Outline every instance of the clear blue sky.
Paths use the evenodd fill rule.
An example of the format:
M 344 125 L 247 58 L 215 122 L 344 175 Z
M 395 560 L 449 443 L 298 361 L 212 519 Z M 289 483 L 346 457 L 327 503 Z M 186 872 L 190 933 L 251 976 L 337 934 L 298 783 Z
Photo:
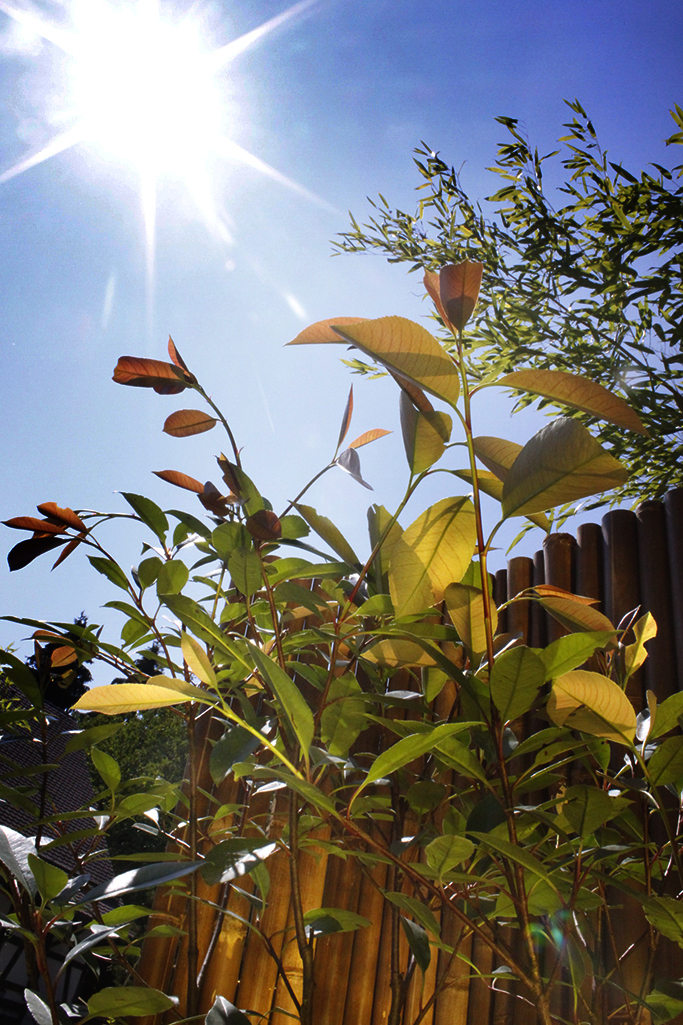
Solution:
M 109 51 L 65 53 L 63 36 L 40 37 L 23 16 L 36 15 L 42 25 L 83 32 L 84 0 L 0 0 L 0 333 L 3 448 L 0 460 L 0 518 L 34 513 L 36 503 L 50 500 L 80 508 L 125 509 L 116 489 L 145 493 L 167 508 L 197 504 L 149 473 L 167 467 L 219 482 L 214 456 L 222 442 L 216 432 L 180 442 L 160 433 L 164 418 L 187 399 L 114 386 L 110 376 L 119 354 L 164 357 L 168 333 L 228 415 L 244 450 L 245 467 L 277 508 L 331 457 L 351 378 L 339 362 L 342 348 L 282 348 L 307 323 L 335 315 L 424 317 L 418 277 L 374 257 L 330 257 L 332 236 L 347 227 L 349 209 L 362 219 L 367 196 L 382 191 L 392 203 L 412 211 L 417 180 L 410 153 L 422 138 L 462 171 L 462 182 L 471 195 L 482 198 L 495 188 L 486 168 L 505 132 L 493 120 L 500 114 L 518 117 L 542 152 L 551 150 L 569 113 L 561 100 L 579 97 L 613 158 L 636 170 L 650 161 L 673 162 L 662 141 L 673 129 L 667 110 L 683 100 L 683 8 L 678 1 L 551 0 L 318 0 L 267 33 L 215 74 L 227 138 L 299 186 L 299 190 L 243 163 L 217 156 L 208 167 L 212 193 L 203 214 L 187 185 L 187 123 L 178 113 L 176 146 L 157 177 L 154 285 L 150 317 L 145 223 L 141 208 L 139 170 L 129 151 L 112 148 L 93 108 L 83 141 L 13 177 L 5 173 L 79 124 L 92 96 L 75 85 L 86 60 L 109 67 L 106 100 L 112 105 L 131 83 L 126 58 L 113 33 L 99 33 Z M 406 480 L 394 386 L 355 379 L 356 411 L 352 432 L 382 426 L 396 433 L 361 452 L 365 477 L 376 487 L 372 497 L 341 471 L 327 475 L 309 502 L 336 521 L 363 550 L 367 499 L 395 506 Z M 99 605 L 113 595 L 78 553 L 51 575 L 47 557 L 10 576 L 3 555 L 22 535 L 5 529 L 0 584 L 2 613 L 69 620 L 83 609 L 100 622 Z M 160 0 L 160 18 L 173 25 L 187 16 L 207 51 L 218 50 L 289 9 L 276 0 Z M 533 431 L 522 415 L 511 422 L 496 402 L 480 408 L 478 432 L 525 438 Z M 140 540 L 111 529 L 111 543 L 125 567 L 138 560 Z M 90 12 L 135 14 L 136 3 L 87 0 Z M 0 644 L 26 634 L 1 624 Z M 437 494 L 425 492 L 411 508 L 416 516 Z

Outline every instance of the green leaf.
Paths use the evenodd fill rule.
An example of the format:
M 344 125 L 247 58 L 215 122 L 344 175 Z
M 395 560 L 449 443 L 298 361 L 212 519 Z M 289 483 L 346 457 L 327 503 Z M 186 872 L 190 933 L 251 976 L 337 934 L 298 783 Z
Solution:
M 647 763 L 648 773 L 654 786 L 662 786 L 679 781 L 683 776 L 683 736 L 675 736 L 665 740 L 654 752 Z
M 333 679 L 328 690 L 327 701 L 320 720 L 321 738 L 331 755 L 343 757 L 347 755 L 351 746 L 367 724 L 365 715 L 366 709 L 366 699 L 358 682 L 352 674 L 348 673 Z
M 442 499 L 420 515 L 403 533 L 391 548 L 389 572 L 390 591 L 397 617 L 420 613 L 442 599 L 448 585 L 461 579 L 471 561 L 476 542 L 474 507 L 468 498 Z
M 440 459 L 450 438 L 452 430 L 452 418 L 447 414 L 437 411 L 426 412 L 416 409 L 406 392 L 400 391 L 400 416 L 404 445 L 411 475 L 422 473 Z
M 563 798 L 562 813 L 575 831 L 582 839 L 591 835 L 596 829 L 622 812 L 629 803 L 624 799 L 611 797 L 604 791 L 594 786 L 582 785 L 576 785 L 565 791 Z
M 97 726 L 84 730 L 79 731 L 68 740 L 64 749 L 65 754 L 78 750 L 88 749 L 93 745 L 112 736 L 120 730 L 125 724 L 121 722 L 107 725 Z
M 176 594 L 182 591 L 189 578 L 189 572 L 185 563 L 180 560 L 171 560 L 163 563 L 158 573 L 156 582 L 157 588 L 157 594 L 161 600 L 165 594 Z
M 398 741 L 376 758 L 372 765 L 367 776 L 359 790 L 376 781 L 388 775 L 424 754 L 431 749 L 438 746 L 440 742 L 467 728 L 469 724 L 455 723 L 438 726 L 426 732 L 412 734 Z
M 445 835 L 438 837 L 425 848 L 425 852 L 428 864 L 436 873 L 439 880 L 443 879 L 449 872 L 464 861 L 471 857 L 474 852 L 474 844 L 465 837 L 453 835 Z
M 155 555 L 140 562 L 137 568 L 138 578 L 143 589 L 150 587 L 156 580 L 160 570 L 163 564 L 161 559 Z
M 657 704 L 654 724 L 649 734 L 649 739 L 652 740 L 667 733 L 672 729 L 678 725 L 679 717 L 683 715 L 683 692 L 678 692 L 668 697 L 662 702 Z
M 383 891 L 384 897 L 393 904 L 410 914 L 416 919 L 425 930 L 432 933 L 438 939 L 440 936 L 440 926 L 432 911 L 418 899 L 399 892 Z
M 353 549 L 336 526 L 328 518 L 317 513 L 313 507 L 300 504 L 294 506 L 308 524 L 329 546 L 338 556 L 351 566 L 359 565 L 360 561 Z
M 236 657 L 235 649 L 230 640 L 199 604 L 192 599 L 185 595 L 170 595 L 164 597 L 164 603 L 196 637 L 230 657 Z
M 280 520 L 281 528 L 281 535 L 282 539 L 296 539 L 308 536 L 310 533 L 310 529 L 308 525 L 302 517 L 293 515 L 287 515 Z
M 91 931 L 85 938 L 69 950 L 62 963 L 60 970 L 77 957 L 96 946 L 100 945 L 106 938 L 113 935 L 122 928 L 121 924 L 117 925 L 101 925 L 95 922 L 91 926 Z
M 653 1017 L 655 1025 L 669 1021 L 683 1012 L 683 980 L 665 979 L 656 981 L 652 992 L 645 998 L 645 1002 Z
M 194 700 L 207 704 L 211 703 L 205 692 L 184 682 L 165 677 L 156 677 L 167 681 L 167 685 L 162 686 L 150 683 L 138 684 L 118 684 L 94 687 L 79 699 L 73 707 L 79 711 L 96 711 L 106 715 L 114 715 L 132 711 L 166 707 L 189 700 Z M 169 683 L 174 683 L 176 687 L 170 687 Z
M 544 662 L 527 646 L 517 646 L 504 651 L 496 657 L 490 677 L 490 686 L 491 696 L 500 713 L 503 723 L 516 719 L 529 710 L 535 701 L 546 677 Z
M 456 737 L 448 737 L 439 741 L 436 749 L 450 767 L 455 767 L 457 771 L 482 782 L 486 782 L 486 776 L 481 764 L 472 750 Z
M 388 569 L 391 551 L 394 544 L 403 533 L 399 523 L 395 521 L 388 531 L 380 549 L 375 556 L 371 569 L 375 582 L 376 591 L 385 593 L 388 591 Z M 373 550 L 387 529 L 392 519 L 391 515 L 383 505 L 373 505 L 368 508 L 367 514 L 370 543 Z
M 190 669 L 199 680 L 208 686 L 217 688 L 217 678 L 211 662 L 204 649 L 195 638 L 184 631 L 181 636 L 181 648 L 184 659 Z
M 559 676 L 553 683 L 547 708 L 550 719 L 557 725 L 572 728 L 628 746 L 634 741 L 636 726 L 636 716 L 632 704 L 616 683 L 599 674 L 582 670 L 576 670 Z
M 215 999 L 214 1004 L 207 1014 L 205 1020 L 205 1025 L 251 1025 L 250 1019 L 224 997 L 219 995 Z
M 209 851 L 202 865 L 201 874 L 205 882 L 211 886 L 229 882 L 248 874 L 267 859 L 278 848 L 276 843 L 264 843 L 264 837 L 253 838 L 235 837 L 220 842 Z
M 160 508 L 152 501 L 144 496 L 131 493 L 120 492 L 143 522 L 155 533 L 162 543 L 164 543 L 169 526 L 166 516 Z
M 423 973 L 426 972 L 431 961 L 431 950 L 426 931 L 418 924 L 400 915 L 401 924 L 404 930 L 409 946 L 417 964 Z
M 210 760 L 210 770 L 213 781 L 217 785 L 223 781 L 235 763 L 244 761 L 261 746 L 258 738 L 238 725 L 234 725 L 226 731 L 222 738 L 218 740 L 211 751 Z
M 246 597 L 250 597 L 263 587 L 262 568 L 261 561 L 258 555 L 253 549 L 238 547 L 232 553 L 228 562 L 228 568 L 233 581 L 239 592 Z
M 360 928 L 367 928 L 372 924 L 369 920 L 358 914 L 344 909 L 324 907 L 310 910 L 304 914 L 304 922 L 311 936 L 328 935 L 333 933 L 354 931 Z
M 596 382 L 582 376 L 558 371 L 530 369 L 513 372 L 498 379 L 495 383 L 497 387 L 507 387 L 541 396 L 582 411 L 648 437 L 648 433 L 634 410 L 619 396 Z
M 121 1017 L 126 1015 L 141 1016 L 156 1014 L 169 1010 L 175 1006 L 175 1001 L 159 990 L 136 986 L 107 987 L 94 994 L 87 1002 L 89 1017 L 96 1017 L 101 1016 L 109 1019 Z
M 75 903 L 78 905 L 88 904 L 94 901 L 109 901 L 127 894 L 161 885 L 186 875 L 197 870 L 204 863 L 200 861 L 181 861 L 148 864 L 140 868 L 119 874 L 107 882 L 97 885 Z
M 222 523 L 212 532 L 211 543 L 222 560 L 227 563 L 233 551 L 238 548 L 248 548 L 252 545 L 249 533 L 241 523 L 236 522 Z
M 680 901 L 669 897 L 649 897 L 642 900 L 646 918 L 657 931 L 683 948 L 683 906 Z
M 64 871 L 29 852 L 27 856 L 28 865 L 32 873 L 41 896 L 46 903 L 50 902 L 64 890 L 68 882 L 68 876 Z
M 96 746 L 91 748 L 91 755 L 94 765 L 105 784 L 114 793 L 118 788 L 121 781 L 121 771 L 117 761 L 107 753 L 99 750 Z
M 509 440 L 488 436 L 473 437 L 473 445 L 476 456 L 499 481 L 504 482 L 512 466 L 522 450 L 523 446 Z M 488 479 L 484 477 L 482 488 L 488 483 Z M 490 493 L 494 497 L 498 497 L 493 488 Z M 498 499 L 502 501 L 502 490 Z M 466 471 L 459 471 L 459 476 Z
M 593 654 L 595 650 L 603 648 L 613 640 L 615 633 L 606 631 L 591 631 L 589 632 L 575 633 L 560 637 L 538 653 L 539 658 L 544 662 L 546 679 L 553 679 L 580 666 Z
M 93 568 L 106 577 L 115 585 L 129 593 L 129 583 L 127 577 L 119 565 L 108 559 L 96 556 L 88 556 L 88 559 Z
M 304 756 L 308 756 L 314 733 L 314 725 L 313 714 L 295 683 L 280 667 L 275 661 L 261 651 L 255 644 L 248 642 L 249 650 L 258 671 L 272 690 L 279 703 L 299 742 Z
M 559 418 L 540 431 L 525 445 L 505 478 L 502 505 L 503 516 L 535 513 L 591 495 L 609 490 L 625 483 L 629 472 L 597 442 L 584 426 L 574 419 Z
M 336 325 L 335 330 L 343 338 L 385 366 L 432 394 L 455 407 L 459 396 L 459 374 L 454 362 L 431 334 L 423 326 L 401 317 L 389 316 L 354 324 Z
M 462 642 L 471 654 L 483 653 L 486 649 L 486 639 L 483 594 L 480 588 L 460 583 L 452 583 L 444 591 L 444 599 L 449 616 Z M 495 603 L 491 600 L 491 626 L 492 634 L 496 633 L 498 618 Z

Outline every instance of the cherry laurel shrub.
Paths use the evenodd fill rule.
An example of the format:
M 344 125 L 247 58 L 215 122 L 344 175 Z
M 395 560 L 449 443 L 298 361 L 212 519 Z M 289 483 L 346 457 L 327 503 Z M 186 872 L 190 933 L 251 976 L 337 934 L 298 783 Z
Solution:
M 646 434 L 640 419 L 620 396 L 581 376 L 550 370 L 473 373 L 466 328 L 477 304 L 483 266 L 467 261 L 425 275 L 425 285 L 446 335 L 437 340 L 425 327 L 400 317 L 338 318 L 306 328 L 292 344 L 346 343 L 382 366 L 396 381 L 408 469 L 406 493 L 394 513 L 377 504 L 369 508 L 370 553 L 360 558 L 332 521 L 301 500 L 320 475 L 339 465 L 363 484 L 358 449 L 388 432 L 371 429 L 344 447 L 354 407 L 351 392 L 332 459 L 279 515 L 247 474 L 233 428 L 169 340 L 169 362 L 123 356 L 113 381 L 167 395 L 194 392 L 205 408 L 172 412 L 163 429 L 178 438 L 222 427 L 230 455 L 218 457 L 224 488 L 172 470 L 157 475 L 198 497 L 205 515 L 163 510 L 145 496 L 123 493 L 134 518 L 150 530 L 139 564 L 128 574 L 101 540 L 112 514 L 71 510 L 50 501 L 6 524 L 31 534 L 9 552 L 10 569 L 19 569 L 44 553 L 58 551 L 57 565 L 78 550 L 118 591 L 108 605 L 124 616 L 120 645 L 104 642 L 96 625 L 23 621 L 62 667 L 104 662 L 122 682 L 90 689 L 74 707 L 112 715 L 169 707 L 186 722 L 190 757 L 183 786 L 122 778 L 119 765 L 99 747 L 117 725 L 85 727 L 68 744 L 88 751 L 102 782 L 96 823 L 72 835 L 39 797 L 41 765 L 34 786 L 1 793 L 36 810 L 33 837 L 0 826 L 0 861 L 7 908 L 1 927 L 23 939 L 28 967 L 27 1005 L 40 1025 L 101 1019 L 248 1023 L 272 1018 L 216 993 L 206 1007 L 206 944 L 199 953 L 207 885 L 221 884 L 223 910 L 233 889 L 245 898 L 245 928 L 261 939 L 262 958 L 276 961 L 280 1015 L 313 1025 L 315 991 L 327 983 L 315 969 L 317 946 L 325 935 L 372 928 L 363 908 L 307 906 L 307 867 L 339 856 L 372 884 L 391 941 L 383 944 L 388 1025 L 419 1025 L 445 998 L 455 966 L 508 996 L 514 1020 L 553 1022 L 667 1021 L 683 1010 L 683 985 L 659 975 L 683 941 L 680 807 L 683 782 L 683 693 L 661 702 L 649 691 L 647 708 L 637 713 L 625 690 L 657 629 L 650 613 L 614 625 L 586 598 L 543 584 L 512 598 L 540 604 L 567 632 L 542 650 L 500 631 L 487 560 L 499 527 L 512 516 L 549 529 L 548 510 L 623 485 L 627 472 L 578 420 L 560 416 L 522 445 L 475 433 L 473 399 L 493 386 L 581 411 L 624 430 Z M 167 836 L 167 854 L 97 886 L 88 877 L 109 829 L 127 818 Z M 15 654 L 3 652 L 4 673 L 31 708 L 4 712 L 3 731 L 25 716 L 46 719 L 40 684 Z M 182 931 L 184 987 L 177 993 L 147 969 L 154 943 Z M 89 998 L 64 1003 L 46 953 L 57 942 L 65 951 L 61 972 L 74 959 L 86 964 L 92 980 Z M 440 473 L 446 495 L 404 528 L 398 523 L 405 505 L 427 477 Z M 289 880 L 286 896 L 290 918 L 284 937 L 267 931 L 267 914 L 282 897 L 269 874 L 284 853 Z M 151 917 L 134 894 L 154 886 L 169 888 L 177 915 Z M 213 784 L 229 784 L 230 800 L 217 806 L 201 776 L 207 751 Z M 481 520 L 483 501 L 498 503 L 501 517 L 487 537 Z M 638 932 L 625 949 L 621 934 L 625 906 Z M 50 855 L 57 847 L 70 853 L 72 872 L 57 867 Z M 490 954 L 487 969 L 471 955 L 472 942 Z M 139 666 L 152 656 L 158 675 L 146 676 Z M 639 969 L 628 972 L 635 948 Z

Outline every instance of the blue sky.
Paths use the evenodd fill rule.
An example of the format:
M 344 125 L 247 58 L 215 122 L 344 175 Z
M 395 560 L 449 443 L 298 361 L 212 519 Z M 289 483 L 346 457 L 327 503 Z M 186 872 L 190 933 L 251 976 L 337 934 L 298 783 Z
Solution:
M 161 434 L 164 417 L 187 401 L 114 385 L 110 376 L 119 354 L 164 357 L 168 333 L 234 425 L 248 471 L 278 509 L 331 457 L 351 378 L 339 360 L 343 348 L 283 348 L 308 322 L 337 315 L 424 317 L 418 277 L 377 257 L 331 256 L 330 239 L 348 226 L 347 209 L 362 219 L 370 196 L 380 191 L 405 210 L 415 207 L 412 150 L 423 139 L 461 170 L 469 195 L 482 198 L 496 187 L 486 170 L 504 133 L 494 116 L 517 116 L 542 152 L 551 150 L 569 113 L 562 98 L 582 100 L 612 158 L 637 171 L 650 161 L 674 163 L 662 140 L 673 130 L 667 110 L 683 100 L 683 9 L 678 2 L 539 1 L 467 3 L 451 0 L 319 0 L 269 32 L 216 75 L 229 138 L 300 189 L 247 166 L 217 157 L 210 167 L 213 218 L 201 214 L 182 173 L 169 161 L 157 181 L 154 287 L 150 295 L 138 166 L 127 156 L 92 137 L 0 184 L 1 401 L 4 442 L 0 464 L 0 518 L 33 513 L 38 502 L 124 511 L 117 489 L 147 494 L 166 508 L 182 505 L 195 512 L 192 498 L 155 479 L 150 470 L 172 468 L 219 482 L 214 458 L 222 442 L 216 433 L 180 441 Z M 19 21 L 27 11 L 53 27 L 72 28 L 77 0 L 1 1 L 0 6 L 0 176 L 74 124 L 74 59 Z M 0 563 L 1 613 L 69 620 L 84 608 L 95 622 L 111 593 L 78 553 L 52 575 L 46 558 L 13 575 Z M 390 383 L 356 379 L 355 433 L 381 426 L 396 433 L 361 451 L 364 475 L 376 489 L 370 500 L 395 506 L 406 481 L 395 389 Z M 160 17 L 171 25 L 189 17 L 208 51 L 222 47 L 289 9 L 275 0 L 160 1 Z M 337 522 L 363 550 L 368 493 L 337 470 L 310 493 L 310 503 Z M 510 421 L 503 403 L 491 398 L 477 409 L 478 431 L 525 440 L 539 424 L 522 415 Z M 142 535 L 112 529 L 108 539 L 125 567 L 137 561 Z M 124 56 L 112 61 L 111 79 L 123 90 L 127 74 Z M 415 499 L 404 525 L 440 494 L 435 490 Z M 3 624 L 0 644 L 25 634 Z M 101 2 L 129 15 L 137 4 Z M 5 530 L 5 551 L 21 536 Z

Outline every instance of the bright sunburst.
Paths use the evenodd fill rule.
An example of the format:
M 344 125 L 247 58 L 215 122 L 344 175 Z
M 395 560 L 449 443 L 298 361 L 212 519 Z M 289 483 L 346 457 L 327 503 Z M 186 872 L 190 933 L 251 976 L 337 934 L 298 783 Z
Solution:
M 151 285 L 154 271 L 156 200 L 157 183 L 163 174 L 182 179 L 211 227 L 227 238 L 228 231 L 217 212 L 212 193 L 210 167 L 216 155 L 225 160 L 244 163 L 320 205 L 328 207 L 327 203 L 238 145 L 231 137 L 231 110 L 226 100 L 225 71 L 238 55 L 263 40 L 275 28 L 299 18 L 320 0 L 302 0 L 252 31 L 217 49 L 208 46 L 198 23 L 188 16 L 176 24 L 163 19 L 158 0 L 140 0 L 127 4 L 110 0 L 70 0 L 70 28 L 64 29 L 27 10 L 0 0 L 0 11 L 31 32 L 36 33 L 68 55 L 68 93 L 65 103 L 69 126 L 41 148 L 0 174 L 1 184 L 79 143 L 93 144 L 132 164 L 138 170 L 146 241 L 148 277 Z

